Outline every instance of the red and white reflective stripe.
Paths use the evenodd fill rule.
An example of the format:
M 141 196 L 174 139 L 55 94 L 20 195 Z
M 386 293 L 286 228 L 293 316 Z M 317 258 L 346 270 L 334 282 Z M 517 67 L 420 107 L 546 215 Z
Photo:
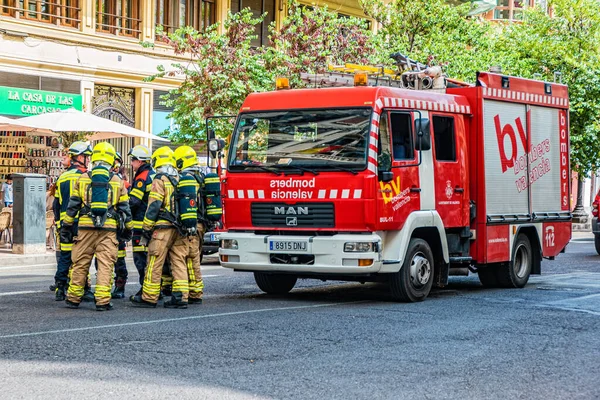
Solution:
M 254 199 L 256 198 L 260 199 L 264 199 L 265 195 L 264 190 L 253 190 L 251 189 L 245 190 L 241 189 L 243 190 L 228 190 L 227 195 L 228 198 L 249 199 Z
M 392 107 L 416 109 L 434 111 L 457 113 L 466 114 L 471 114 L 470 106 L 461 104 L 452 104 L 420 100 L 415 100 L 400 98 L 395 98 L 383 97 L 383 103 L 385 107 Z
M 338 199 L 336 198 L 346 199 L 351 198 L 356 199 L 360 199 L 362 196 L 362 189 L 344 189 L 340 190 L 336 189 L 320 189 L 317 198 L 320 199 Z
M 569 99 L 562 97 L 554 97 L 550 95 L 543 95 L 495 88 L 483 88 L 483 94 L 485 98 L 504 100 L 514 100 L 519 102 L 534 103 L 532 104 L 547 106 L 545 105 L 564 107 L 569 107 Z
M 377 175 L 377 161 L 378 139 L 378 132 L 380 113 L 383 103 L 381 99 L 377 99 L 375 104 L 369 136 L 369 141 L 368 160 L 367 169 L 373 173 Z
M 319 189 L 317 195 L 317 199 L 358 199 L 362 198 L 362 189 Z M 265 194 L 264 190 L 250 190 L 252 189 L 245 190 L 227 190 L 227 198 L 234 199 L 265 199 Z

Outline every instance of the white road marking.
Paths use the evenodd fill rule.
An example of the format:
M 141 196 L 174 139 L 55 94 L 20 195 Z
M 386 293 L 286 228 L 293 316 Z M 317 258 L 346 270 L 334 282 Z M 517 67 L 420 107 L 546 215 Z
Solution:
M 191 316 L 185 317 L 171 318 L 133 322 L 117 324 L 112 324 L 66 329 L 43 331 L 4 335 L 0 336 L 0 339 L 2 339 L 37 336 L 48 334 L 56 334 L 113 328 L 130 326 L 147 325 L 160 323 L 192 320 L 232 316 L 237 315 L 262 313 L 269 312 L 298 310 L 305 309 L 329 307 L 351 304 L 364 303 L 368 301 L 356 301 L 354 302 L 347 302 L 320 304 L 315 305 L 271 308 L 221 313 Z
M 10 292 L 0 293 L 0 296 L 6 296 L 15 295 L 28 294 L 41 293 L 50 292 L 48 291 L 18 291 L 14 292 Z

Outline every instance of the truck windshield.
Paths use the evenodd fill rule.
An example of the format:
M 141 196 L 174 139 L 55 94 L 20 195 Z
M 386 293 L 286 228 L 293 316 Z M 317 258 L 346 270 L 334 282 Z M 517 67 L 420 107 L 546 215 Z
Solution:
M 332 170 L 361 170 L 366 167 L 367 147 L 372 109 L 367 108 L 344 109 L 292 110 L 240 114 L 229 152 L 229 170 L 252 170 L 268 168 L 277 173 L 295 169 L 299 171 Z

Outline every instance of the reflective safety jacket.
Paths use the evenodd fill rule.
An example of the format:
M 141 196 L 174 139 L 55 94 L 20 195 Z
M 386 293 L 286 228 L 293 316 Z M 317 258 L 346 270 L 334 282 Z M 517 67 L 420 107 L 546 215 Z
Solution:
M 117 216 L 122 217 L 126 229 L 133 229 L 133 225 L 129 203 L 129 197 L 124 182 L 116 175 L 112 175 L 108 183 L 109 191 L 106 206 L 109 211 L 105 222 L 102 227 L 95 227 L 92 217 L 87 213 L 80 213 L 78 229 L 95 229 L 116 231 L 118 226 Z M 90 173 L 86 172 L 79 177 L 75 184 L 67 209 L 64 223 L 69 225 L 73 223 L 76 215 L 83 209 L 91 209 L 93 205 L 92 202 L 92 193 Z
M 130 199 L 129 200 L 134 226 L 134 230 L 141 231 L 142 229 L 144 217 L 148 206 L 149 196 L 152 186 L 152 182 L 156 174 L 148 163 L 143 163 L 137 171 L 129 192 Z
M 86 169 L 82 166 L 71 164 L 69 168 L 64 172 L 60 176 L 56 183 L 56 192 L 53 207 L 57 229 L 60 228 L 61 222 L 65 217 L 70 197 L 71 197 L 76 182 L 82 174 L 86 172 Z
M 153 180 L 148 201 L 148 205 L 143 222 L 143 230 L 150 231 L 156 228 L 173 228 L 174 226 L 170 219 L 169 214 L 175 218 L 178 218 L 174 195 L 175 188 L 170 179 L 177 185 L 179 179 L 175 177 L 169 177 L 163 174 L 157 174 Z

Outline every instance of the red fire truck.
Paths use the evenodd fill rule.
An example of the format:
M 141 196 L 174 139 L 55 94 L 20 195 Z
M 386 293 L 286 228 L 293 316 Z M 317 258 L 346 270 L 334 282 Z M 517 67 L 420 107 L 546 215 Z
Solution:
M 426 83 L 430 90 L 414 90 L 382 85 L 385 80 L 359 73 L 355 75 L 357 86 L 307 89 L 287 89 L 285 82 L 277 85 L 283 90 L 249 95 L 243 104 L 232 135 L 221 187 L 226 211 L 219 255 L 222 266 L 236 270 L 253 272 L 259 288 L 268 293 L 288 293 L 300 278 L 333 280 L 389 282 L 393 300 L 418 301 L 425 299 L 433 286 L 446 286 L 449 276 L 476 273 L 484 286 L 517 288 L 525 286 L 531 274 L 540 274 L 542 257 L 552 259 L 564 250 L 571 237 L 568 91 L 565 85 L 483 72 L 477 75 L 476 85 L 439 84 L 439 74 Z M 329 77 L 329 81 L 338 84 L 341 79 Z

